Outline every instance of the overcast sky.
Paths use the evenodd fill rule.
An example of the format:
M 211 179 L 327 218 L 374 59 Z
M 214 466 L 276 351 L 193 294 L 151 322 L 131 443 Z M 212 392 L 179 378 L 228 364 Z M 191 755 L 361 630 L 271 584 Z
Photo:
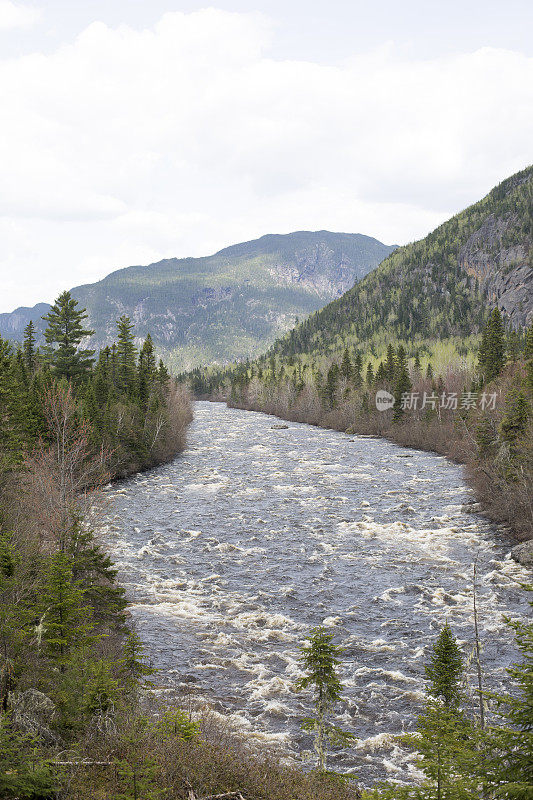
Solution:
M 454 213 L 484 195 L 495 183 L 533 162 L 533 4 L 528 0 L 485 1 L 353 0 L 220 0 L 210 7 L 191 0 L 53 0 L 29 3 L 0 0 L 0 312 L 54 298 L 61 289 L 97 280 L 116 268 L 174 256 L 205 255 L 227 245 L 272 232 L 324 229 L 364 233 L 391 245 L 419 238 Z

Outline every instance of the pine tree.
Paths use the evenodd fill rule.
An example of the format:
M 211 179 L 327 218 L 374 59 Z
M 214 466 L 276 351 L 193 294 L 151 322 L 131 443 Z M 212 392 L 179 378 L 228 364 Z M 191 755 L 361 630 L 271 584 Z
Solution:
M 332 643 L 333 635 L 328 633 L 324 627 L 316 627 L 311 630 L 309 638 L 309 644 L 301 647 L 301 660 L 303 667 L 307 674 L 295 683 L 295 690 L 300 691 L 311 687 L 313 691 L 316 714 L 315 718 L 305 720 L 302 726 L 304 730 L 315 732 L 315 750 L 317 754 L 317 766 L 320 771 L 325 771 L 327 766 L 327 754 L 329 742 L 345 743 L 353 737 L 328 723 L 328 716 L 333 710 L 336 704 L 341 699 L 342 685 L 337 673 L 337 667 L 340 663 L 339 657 L 343 649 Z
M 372 364 L 373 363 L 369 362 L 367 367 L 366 376 L 366 380 L 367 386 L 372 386 L 374 383 L 375 378 L 374 377 L 374 373 L 373 369 Z
M 64 291 L 57 299 L 49 312 L 41 318 L 48 323 L 44 335 L 49 346 L 46 351 L 56 377 L 63 377 L 69 380 L 78 380 L 84 377 L 92 367 L 94 351 L 86 349 L 79 349 L 79 345 L 84 338 L 93 335 L 94 331 L 84 328 L 83 323 L 88 316 L 83 309 L 77 309 L 78 301 L 72 298 L 70 292 Z
M 117 320 L 118 335 L 117 358 L 117 379 L 119 390 L 124 394 L 131 397 L 135 396 L 136 392 L 136 370 L 137 354 L 134 342 L 133 330 L 134 326 L 129 317 L 124 315 Z

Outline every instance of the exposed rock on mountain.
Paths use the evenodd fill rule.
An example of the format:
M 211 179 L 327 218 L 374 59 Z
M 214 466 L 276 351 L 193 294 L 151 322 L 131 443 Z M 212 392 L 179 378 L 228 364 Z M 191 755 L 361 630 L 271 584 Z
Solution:
M 146 266 L 135 266 L 116 271 L 97 283 L 76 288 L 71 292 L 89 312 L 89 326 L 96 330 L 92 345 L 100 347 L 115 337 L 115 320 L 122 314 L 128 314 L 135 324 L 135 333 L 140 338 L 150 332 L 156 344 L 175 369 L 185 369 L 200 363 L 223 362 L 260 354 L 279 336 L 291 328 L 297 319 L 306 316 L 342 294 L 377 265 L 395 249 L 364 235 L 304 231 L 285 235 L 270 235 L 224 249 L 212 256 L 203 258 L 168 259 Z M 19 340 L 26 325 L 31 318 L 42 332 L 41 317 L 50 307 L 40 303 L 33 309 L 20 308 L 10 314 L 0 314 L 0 335 Z

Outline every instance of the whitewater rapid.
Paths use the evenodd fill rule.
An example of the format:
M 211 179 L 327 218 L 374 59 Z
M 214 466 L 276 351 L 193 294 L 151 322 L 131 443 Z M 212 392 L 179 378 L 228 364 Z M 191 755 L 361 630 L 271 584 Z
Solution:
M 311 709 L 307 697 L 292 688 L 299 675 L 298 649 L 312 625 L 326 625 L 345 649 L 342 668 L 345 702 L 339 707 L 337 721 L 357 737 L 352 746 L 332 756 L 331 767 L 354 772 L 367 784 L 386 778 L 410 781 L 417 775 L 413 757 L 392 737 L 413 727 L 423 699 L 424 667 L 431 644 L 446 618 L 469 656 L 473 645 L 472 606 L 472 563 L 477 556 L 480 626 L 488 686 L 501 687 L 506 678 L 505 668 L 516 657 L 503 617 L 522 618 L 529 607 L 520 584 L 529 574 L 507 556 L 511 545 L 505 534 L 481 516 L 464 512 L 463 505 L 473 499 L 462 478 L 461 468 L 436 455 L 406 449 L 381 440 L 352 436 L 290 422 L 287 429 L 272 428 L 279 421 L 267 415 L 227 409 L 224 405 L 200 402 L 196 404 L 188 450 L 172 463 L 110 487 L 100 534 L 119 571 L 119 579 L 126 588 L 132 617 L 157 673 L 159 693 L 179 694 L 183 701 L 231 717 L 232 726 L 266 742 L 275 743 L 296 759 L 311 743 L 298 726 Z

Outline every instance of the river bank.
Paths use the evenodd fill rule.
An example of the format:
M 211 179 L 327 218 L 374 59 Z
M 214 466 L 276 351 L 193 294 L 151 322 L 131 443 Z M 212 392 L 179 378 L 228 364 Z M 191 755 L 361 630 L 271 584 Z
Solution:
M 517 543 L 533 540 L 533 454 L 531 443 L 533 435 L 529 429 L 524 439 L 511 444 L 500 436 L 502 422 L 509 411 L 509 404 L 503 401 L 513 393 L 513 386 L 525 377 L 516 365 L 505 370 L 493 392 L 495 399 L 494 406 L 486 410 L 473 405 L 467 410 L 439 407 L 439 401 L 424 411 L 410 410 L 395 419 L 392 408 L 382 411 L 375 407 L 374 396 L 361 399 L 360 392 L 349 394 L 340 392 L 335 404 L 325 403 L 316 386 L 307 383 L 299 392 L 291 391 L 286 385 L 266 387 L 256 379 L 238 386 L 233 385 L 205 399 L 227 403 L 229 407 L 271 414 L 286 421 L 300 422 L 323 428 L 361 435 L 379 437 L 403 446 L 443 455 L 453 462 L 464 466 L 465 480 L 472 489 L 483 513 L 491 520 L 508 528 Z M 413 389 L 413 395 L 420 396 L 437 396 L 431 380 L 421 380 Z M 446 396 L 453 390 L 460 398 L 464 378 L 438 391 Z M 522 548 L 522 558 L 530 567 L 533 563 L 532 549 Z M 472 393 L 472 397 L 477 398 L 479 393 Z
M 449 618 L 468 651 L 472 640 L 472 564 L 477 555 L 483 639 L 491 685 L 500 687 L 504 668 L 512 659 L 512 639 L 503 622 L 503 615 L 521 616 L 526 602 L 519 585 L 528 574 L 508 558 L 509 538 L 484 518 L 462 510 L 474 498 L 463 484 L 459 468 L 439 456 L 401 449 L 384 440 L 358 439 L 332 431 L 293 423 L 286 429 L 274 429 L 275 417 L 197 402 L 187 451 L 175 462 L 106 489 L 110 510 L 98 535 L 119 569 L 119 580 L 126 587 L 130 613 L 153 664 L 159 668 L 161 692 L 230 718 L 234 727 L 259 742 L 276 745 L 295 755 L 311 746 L 299 721 L 310 713 L 305 700 L 290 689 L 298 675 L 298 646 L 312 625 L 324 623 L 347 648 L 342 677 L 347 686 L 347 703 L 341 714 L 358 739 L 353 749 L 336 754 L 331 766 L 342 771 L 355 770 L 367 785 L 384 777 L 384 759 L 389 765 L 387 774 L 411 780 L 412 755 L 397 746 L 393 735 L 413 725 L 422 701 L 424 659 L 437 627 Z

